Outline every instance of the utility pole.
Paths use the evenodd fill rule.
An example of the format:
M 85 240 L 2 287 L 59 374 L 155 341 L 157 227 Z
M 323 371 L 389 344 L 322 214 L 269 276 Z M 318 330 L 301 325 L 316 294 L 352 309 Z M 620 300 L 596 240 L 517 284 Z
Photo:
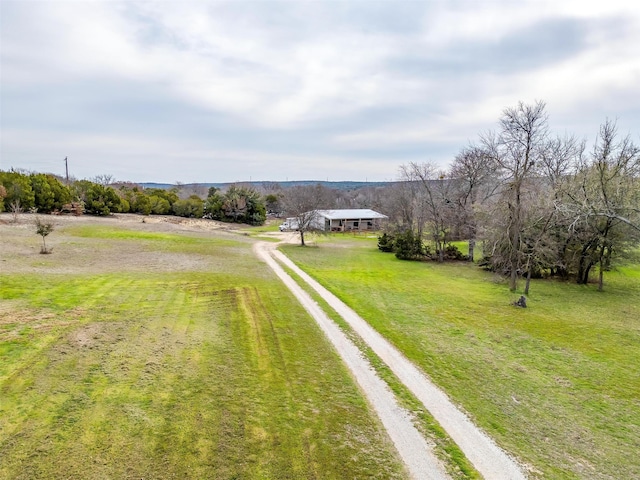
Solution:
M 68 160 L 66 155 L 64 160 L 65 162 L 66 180 L 66 185 L 69 186 L 69 181 L 68 164 Z

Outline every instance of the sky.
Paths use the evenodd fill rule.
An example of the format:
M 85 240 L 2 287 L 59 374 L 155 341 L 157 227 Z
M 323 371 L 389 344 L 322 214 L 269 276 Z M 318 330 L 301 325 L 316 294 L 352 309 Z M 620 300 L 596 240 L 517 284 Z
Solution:
M 308 180 L 388 181 L 397 179 L 399 166 L 411 162 L 435 162 L 444 169 L 465 146 L 478 141 L 479 134 L 496 128 L 504 108 L 544 101 L 551 131 L 559 135 L 574 134 L 592 144 L 605 119 L 617 120 L 618 130 L 640 144 L 640 4 L 635 0 L 578 0 L 306 1 L 230 1 L 0 0 L 0 170 L 19 169 L 64 175 L 67 156 L 70 176 L 80 179 L 108 175 L 119 181 L 178 183 Z

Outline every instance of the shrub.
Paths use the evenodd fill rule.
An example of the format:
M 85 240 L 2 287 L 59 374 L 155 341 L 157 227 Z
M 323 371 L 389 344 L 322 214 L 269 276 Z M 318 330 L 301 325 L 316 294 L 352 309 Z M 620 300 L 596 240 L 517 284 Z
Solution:
M 149 215 L 152 211 L 152 207 L 151 202 L 149 197 L 140 192 L 136 192 L 134 198 L 134 203 L 130 203 L 130 210 L 134 212 L 134 213 L 138 213 L 144 215 Z
M 387 252 L 393 252 L 395 239 L 393 234 L 385 233 L 378 237 L 378 247 L 380 251 Z
M 48 254 L 52 252 L 52 249 L 48 249 L 46 246 L 45 237 L 49 235 L 53 231 L 54 227 L 53 223 L 49 222 L 43 222 L 38 216 L 35 221 L 36 233 L 42 237 L 43 244 L 40 251 L 41 254 Z
M 1 183 L 0 186 L 0 211 L 1 213 L 4 209 L 4 199 L 7 195 L 7 193 L 5 188 Z
M 203 210 L 204 202 L 197 195 L 191 195 L 188 199 L 176 201 L 173 205 L 173 210 L 175 215 L 190 218 L 202 218 L 203 214 Z
M 251 188 L 243 186 L 232 185 L 223 195 L 217 189 L 213 187 L 209 189 L 209 193 L 204 206 L 204 217 L 211 219 L 227 222 L 246 223 L 252 225 L 263 225 L 266 219 L 266 208 L 263 200 L 258 192 Z
M 407 260 L 424 260 L 426 251 L 422 242 L 420 235 L 410 230 L 405 231 L 405 232 L 397 234 L 395 238 L 395 254 L 398 259 Z
M 29 179 L 34 195 L 34 206 L 39 212 L 48 213 L 55 210 L 61 210 L 63 206 L 71 201 L 72 197 L 71 192 L 68 187 L 62 184 L 57 178 L 52 175 L 46 174 L 30 174 Z
M 24 210 L 28 210 L 35 206 L 35 196 L 29 176 L 15 171 L 5 172 L 0 171 L 0 182 L 4 187 L 4 205 L 11 207 L 13 205 L 18 205 Z
M 460 251 L 456 245 L 450 244 L 446 244 L 444 251 L 444 260 L 467 260 L 467 257 Z
M 154 195 L 149 196 L 149 200 L 152 214 L 165 215 L 171 213 L 171 204 L 167 199 Z

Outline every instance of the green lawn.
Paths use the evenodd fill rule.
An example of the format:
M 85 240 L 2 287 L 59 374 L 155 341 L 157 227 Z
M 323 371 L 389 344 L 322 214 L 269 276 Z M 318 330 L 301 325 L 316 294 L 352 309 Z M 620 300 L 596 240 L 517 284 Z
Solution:
M 432 446 L 434 454 L 440 459 L 452 479 L 477 479 L 482 478 L 460 449 L 424 406 L 394 374 L 391 370 L 375 353 L 347 322 L 310 286 L 294 272 L 282 265 L 285 270 L 317 303 L 324 311 L 340 328 L 347 337 L 357 346 L 379 376 L 389 387 L 394 394 L 399 405 L 412 415 L 413 424 Z
M 510 305 L 521 293 L 511 294 L 502 280 L 471 265 L 460 263 L 444 264 L 404 262 L 377 250 L 375 239 L 336 236 L 322 241 L 315 248 L 283 247 L 285 253 L 359 313 L 415 362 L 507 450 L 529 466 L 531 475 L 537 478 L 640 478 L 640 347 L 640 266 L 630 266 L 605 275 L 605 292 L 598 292 L 595 285 L 583 286 L 553 281 L 533 281 L 528 309 L 519 309 Z
M 265 265 L 258 263 L 251 253 L 251 244 L 241 237 L 137 231 L 123 228 L 84 226 L 59 228 L 46 240 L 54 246 L 54 254 L 46 256 L 19 249 L 34 237 L 14 227 L 0 225 L 0 259 L 8 266 L 0 272 L 0 478 L 198 478 L 405 478 L 406 474 L 386 436 L 345 368 L 317 327 Z M 20 256 L 3 257 L 10 248 Z

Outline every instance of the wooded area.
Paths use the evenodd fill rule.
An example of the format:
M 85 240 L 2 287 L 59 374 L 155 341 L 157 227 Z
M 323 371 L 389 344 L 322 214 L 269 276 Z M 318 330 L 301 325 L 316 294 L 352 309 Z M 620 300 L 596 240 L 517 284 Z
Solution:
M 558 136 L 551 135 L 544 102 L 531 105 L 522 103 L 504 110 L 496 129 L 480 135 L 477 141 L 461 149 L 447 170 L 431 162 L 401 164 L 397 181 L 345 190 L 325 187 L 322 182 L 285 188 L 276 183 L 266 182 L 257 188 L 254 184 L 233 184 L 224 189 L 176 185 L 168 189 L 148 188 L 129 182 L 117 182 L 109 175 L 100 175 L 91 180 L 66 181 L 53 175 L 12 170 L 0 173 L 0 211 L 50 213 L 71 212 L 83 209 L 88 214 L 107 215 L 111 213 L 166 214 L 262 226 L 269 215 L 297 217 L 303 246 L 305 232 L 312 232 L 312 212 L 320 209 L 369 208 L 388 215 L 389 222 L 380 242 L 381 250 L 395 252 L 400 259 L 431 260 L 461 259 L 461 254 L 450 242 L 457 240 L 468 240 L 468 260 L 476 258 L 478 242 L 482 245 L 481 265 L 509 278 L 509 289 L 516 290 L 519 279 L 524 279 L 527 294 L 531 277 L 556 276 L 586 284 L 594 267 L 598 270 L 599 289 L 603 288 L 603 274 L 619 260 L 632 256 L 640 243 L 640 149 L 632 141 L 630 135 L 619 135 L 615 121 L 608 120 L 601 126 L 592 147 L 587 148 L 587 141 L 570 135 Z
M 598 267 L 599 289 L 603 289 L 603 274 L 617 260 L 633 254 L 640 243 L 640 149 L 626 136 L 619 136 L 615 122 L 608 120 L 601 126 L 593 147 L 587 151 L 586 142 L 571 136 L 555 137 L 550 134 L 544 102 L 531 105 L 521 104 L 504 110 L 497 130 L 482 134 L 477 143 L 465 147 L 456 157 L 448 170 L 440 170 L 432 163 L 410 163 L 400 168 L 400 182 L 393 187 L 392 202 L 384 213 L 395 219 L 381 248 L 388 250 L 395 237 L 404 249 L 399 257 L 419 258 L 430 255 L 421 242 L 424 237 L 430 239 L 439 261 L 444 260 L 447 244 L 453 240 L 469 239 L 469 260 L 473 260 L 476 242 L 483 243 L 483 265 L 508 277 L 510 290 L 516 290 L 519 277 L 526 280 L 524 292 L 528 292 L 530 279 L 535 276 L 555 275 L 564 278 L 574 277 L 579 284 L 587 284 L 592 268 Z M 407 235 L 416 237 L 412 251 L 406 252 Z

